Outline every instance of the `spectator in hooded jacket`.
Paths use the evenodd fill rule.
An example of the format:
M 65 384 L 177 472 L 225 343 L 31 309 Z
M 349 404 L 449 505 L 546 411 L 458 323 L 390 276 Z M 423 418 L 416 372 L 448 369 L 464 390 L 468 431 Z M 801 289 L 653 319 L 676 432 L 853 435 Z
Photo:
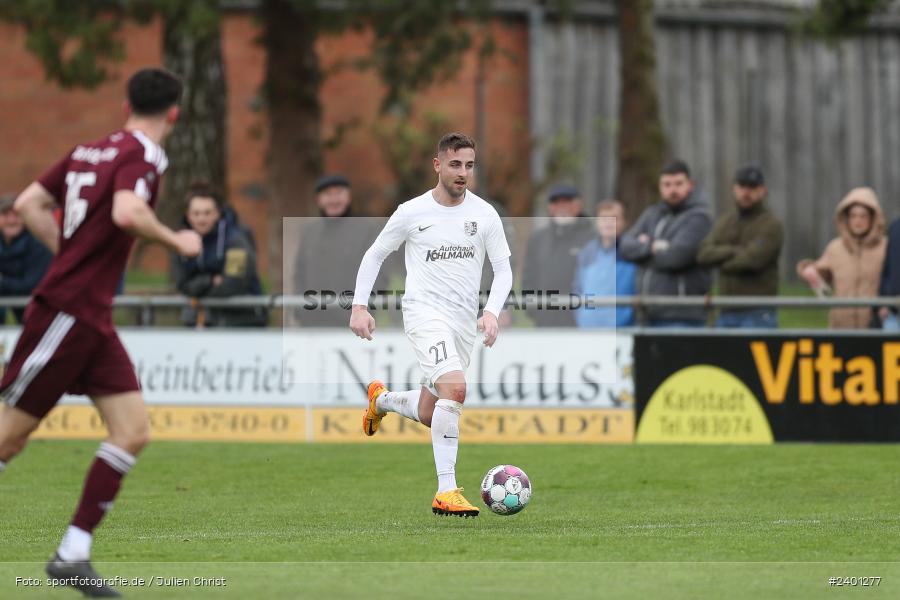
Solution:
M 257 272 L 255 243 L 251 233 L 239 223 L 236 213 L 225 204 L 218 192 L 205 183 L 197 182 L 192 185 L 188 195 L 185 225 L 202 236 L 203 248 L 201 254 L 193 258 L 179 258 L 177 288 L 184 294 L 193 298 L 261 295 L 261 287 Z M 264 326 L 267 321 L 267 313 L 263 308 L 248 307 L 232 308 L 210 308 L 204 312 L 205 320 L 201 323 L 195 310 L 186 310 L 182 318 L 186 326 L 224 326 L 233 327 Z
M 900 331 L 900 318 L 898 318 L 898 310 L 897 303 L 900 299 L 900 219 L 896 219 L 889 228 L 885 260 L 880 280 L 879 295 L 893 297 L 893 306 L 886 306 L 879 309 L 879 315 L 882 328 L 889 331 Z
M 52 257 L 51 251 L 41 243 L 25 228 L 22 220 L 13 209 L 15 196 L 10 195 L 0 197 L 0 296 L 29 296 L 49 267 Z M 17 308 L 12 311 L 17 322 L 22 324 L 24 308 Z M 6 308 L 0 308 L 0 325 L 6 322 Z
M 875 297 L 878 292 L 887 244 L 884 235 L 884 218 L 878 198 L 872 188 L 860 187 L 852 190 L 840 201 L 835 212 L 835 219 L 838 236 L 827 245 L 821 257 L 815 260 L 805 259 L 798 263 L 797 272 L 819 296 L 832 294 L 836 297 Z M 829 326 L 833 328 L 868 328 L 872 320 L 872 309 L 864 308 L 835 308 L 829 312 Z
M 765 203 L 767 192 L 762 172 L 757 166 L 749 165 L 738 170 L 735 176 L 733 190 L 736 208 L 717 220 L 711 233 L 701 244 L 698 255 L 698 261 L 701 265 L 719 268 L 719 294 L 726 296 L 775 296 L 778 292 L 778 260 L 783 241 L 783 229 L 781 223 Z M 720 310 L 717 327 L 777 328 L 778 323 L 776 309 L 769 307 L 745 307 Z
M 711 230 L 712 221 L 707 204 L 696 190 L 687 164 L 680 160 L 672 160 L 664 166 L 659 181 L 661 200 L 645 209 L 632 228 L 621 237 L 619 251 L 624 259 L 637 263 L 639 268 L 636 288 L 638 294 L 650 296 L 703 296 L 710 292 L 711 277 L 709 271 L 697 262 L 697 253 L 700 245 Z M 704 307 L 651 306 L 645 309 L 650 326 L 667 327 L 695 327 L 705 325 L 706 313 Z
M 522 274 L 522 290 L 548 302 L 550 306 L 527 306 L 527 313 L 538 327 L 574 327 L 573 310 L 568 310 L 568 300 L 575 271 L 578 254 L 587 242 L 595 236 L 595 229 L 591 219 L 585 218 L 582 212 L 583 205 L 578 190 L 570 185 L 557 185 L 550 190 L 548 201 L 549 222 L 532 233 L 527 245 Z M 566 306 L 566 310 L 561 310 L 562 303 Z M 561 296 L 555 299 L 547 296 Z
M 626 228 L 624 208 L 620 202 L 613 200 L 604 200 L 597 204 L 596 236 L 581 251 L 578 257 L 573 287 L 573 294 L 600 297 L 629 296 L 634 294 L 636 266 L 622 259 L 618 251 L 619 238 Z M 634 326 L 634 309 L 630 306 L 608 307 L 582 307 L 577 309 L 574 314 L 577 325 L 581 328 L 608 328 Z

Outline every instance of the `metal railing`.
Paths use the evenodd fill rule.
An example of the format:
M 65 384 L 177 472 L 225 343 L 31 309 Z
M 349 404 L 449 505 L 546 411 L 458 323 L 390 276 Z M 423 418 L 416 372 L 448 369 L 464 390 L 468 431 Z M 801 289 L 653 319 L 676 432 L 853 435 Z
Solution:
M 900 296 L 886 297 L 831 297 L 821 298 L 810 296 L 649 296 L 600 296 L 565 294 L 548 294 L 542 295 L 510 293 L 508 304 L 519 307 L 545 307 L 551 300 L 557 304 L 572 302 L 578 306 L 595 307 L 628 306 L 638 307 L 665 306 L 718 308 L 808 308 L 824 309 L 848 307 L 879 307 L 886 306 L 900 308 Z M 274 308 L 302 308 L 323 298 L 326 303 L 338 304 L 337 300 L 328 296 L 312 295 L 278 295 L 235 296 L 226 298 L 192 298 L 180 295 L 158 295 L 123 295 L 114 297 L 114 307 L 129 308 L 176 308 L 189 307 L 195 304 L 209 308 L 244 308 L 251 307 Z M 18 296 L 0 296 L 0 308 L 23 308 L 30 301 L 30 297 Z
M 584 296 L 569 294 L 545 294 L 511 293 L 506 307 L 516 309 L 532 308 L 557 310 L 564 305 L 566 310 L 582 307 L 598 308 L 629 305 L 639 311 L 652 307 L 701 307 L 711 311 L 717 309 L 779 308 L 786 309 L 877 308 L 887 306 L 900 310 L 900 297 L 858 297 L 854 298 L 774 296 Z M 194 308 L 200 311 L 211 309 L 242 309 L 251 308 L 303 310 L 315 306 L 316 310 L 322 305 L 334 310 L 349 308 L 349 298 L 344 296 L 343 301 L 333 293 L 320 294 L 244 296 L 225 298 L 191 298 L 179 295 L 122 295 L 114 298 L 114 307 L 135 310 L 139 315 L 138 323 L 142 325 L 154 325 L 157 310 Z M 0 308 L 21 308 L 27 305 L 29 297 L 0 297 Z M 384 294 L 393 307 L 396 298 L 395 294 Z M 384 305 L 375 299 L 376 308 Z M 482 306 L 487 294 L 482 294 Z

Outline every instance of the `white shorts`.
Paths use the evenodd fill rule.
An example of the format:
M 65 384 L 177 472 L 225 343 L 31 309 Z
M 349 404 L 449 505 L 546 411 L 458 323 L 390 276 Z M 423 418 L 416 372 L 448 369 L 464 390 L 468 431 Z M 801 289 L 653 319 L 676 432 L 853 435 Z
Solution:
M 470 355 L 475 342 L 475 330 L 469 338 L 456 332 L 443 321 L 433 320 L 423 323 L 406 332 L 408 338 L 412 344 L 423 373 L 421 384 L 435 394 L 434 382 L 446 373 L 457 370 L 465 372 L 470 362 Z

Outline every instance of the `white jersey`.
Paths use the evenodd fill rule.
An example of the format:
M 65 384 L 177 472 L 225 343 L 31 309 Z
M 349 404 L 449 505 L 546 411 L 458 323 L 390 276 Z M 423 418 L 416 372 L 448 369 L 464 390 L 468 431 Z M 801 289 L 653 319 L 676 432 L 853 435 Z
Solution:
M 386 253 L 395 251 L 405 242 L 405 260 L 407 275 L 402 304 L 405 328 L 409 330 L 427 321 L 436 319 L 444 321 L 455 330 L 474 332 L 479 303 L 479 290 L 485 255 L 493 262 L 509 258 L 511 254 L 499 215 L 490 204 L 470 191 L 466 192 L 463 201 L 457 206 L 449 207 L 439 204 L 430 191 L 399 206 L 373 244 Z

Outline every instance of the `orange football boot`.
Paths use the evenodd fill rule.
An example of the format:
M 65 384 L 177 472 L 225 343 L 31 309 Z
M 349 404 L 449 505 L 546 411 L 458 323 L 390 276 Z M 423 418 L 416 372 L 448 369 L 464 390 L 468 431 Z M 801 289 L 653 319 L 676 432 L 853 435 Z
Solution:
M 436 495 L 433 501 L 432 508 L 433 513 L 441 515 L 448 515 L 463 516 L 467 518 L 470 516 L 475 517 L 479 515 L 479 509 L 467 501 L 462 494 L 463 488 L 456 488 Z
M 383 417 L 387 413 L 380 413 L 376 407 L 376 399 L 383 393 L 387 391 L 385 386 L 380 380 L 374 380 L 369 383 L 367 390 L 368 400 L 368 407 L 363 417 L 362 428 L 365 435 L 372 436 L 376 433 Z

